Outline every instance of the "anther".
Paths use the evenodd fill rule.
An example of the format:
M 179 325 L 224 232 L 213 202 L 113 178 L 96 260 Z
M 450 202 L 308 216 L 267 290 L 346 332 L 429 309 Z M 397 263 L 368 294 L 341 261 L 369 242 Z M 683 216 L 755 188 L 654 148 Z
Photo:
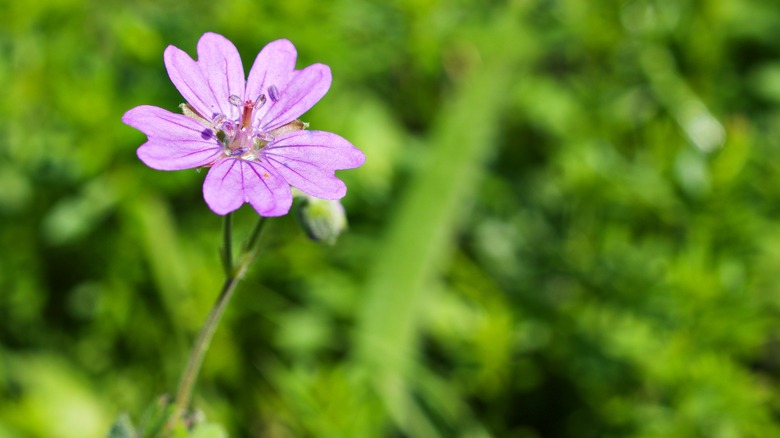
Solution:
M 212 122 L 212 127 L 216 130 L 222 132 L 228 136 L 232 137 L 235 133 L 236 125 L 235 127 L 235 122 L 229 119 L 223 114 L 219 114 L 215 116 Z
M 245 153 L 247 149 L 239 147 L 241 148 L 237 148 L 230 151 L 230 156 L 235 157 L 239 156 Z
M 212 124 L 212 126 L 218 128 L 219 128 L 222 123 L 226 118 L 227 117 L 223 114 L 219 114 L 213 119 Z
M 241 98 L 235 95 L 230 95 L 229 98 L 229 103 L 234 106 L 239 107 L 239 108 L 243 106 L 243 103 Z
M 266 98 L 265 94 L 260 94 L 255 101 L 255 109 L 258 109 L 262 107 L 265 103 L 266 102 Z
M 280 97 L 278 88 L 274 85 L 272 85 L 268 88 L 268 92 L 270 99 L 274 102 L 278 102 Z

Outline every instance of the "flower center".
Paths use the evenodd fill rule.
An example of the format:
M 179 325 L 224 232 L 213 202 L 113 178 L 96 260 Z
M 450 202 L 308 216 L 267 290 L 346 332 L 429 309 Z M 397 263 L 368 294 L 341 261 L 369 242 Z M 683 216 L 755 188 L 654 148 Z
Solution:
M 230 116 L 223 114 L 216 115 L 211 122 L 212 128 L 224 145 L 224 152 L 226 156 L 251 160 L 257 160 L 259 150 L 273 140 L 273 135 L 260 129 L 255 116 L 256 111 L 263 107 L 267 100 L 265 93 L 260 95 L 254 100 L 243 100 L 235 95 L 229 96 L 229 103 L 237 109 Z M 273 103 L 279 100 L 279 93 L 278 88 L 272 85 L 267 89 Z
M 236 109 L 231 111 L 231 115 L 221 114 L 216 114 L 210 121 L 190 105 L 186 103 L 180 105 L 184 114 L 208 126 L 201 134 L 204 139 L 216 137 L 222 143 L 224 156 L 252 161 L 258 159 L 260 155 L 260 150 L 279 136 L 291 132 L 306 129 L 308 124 L 299 120 L 293 120 L 288 123 L 266 131 L 260 128 L 260 122 L 255 113 L 265 105 L 269 98 L 273 104 L 277 102 L 283 97 L 276 85 L 271 85 L 266 89 L 267 94 L 262 93 L 254 100 L 243 100 L 237 95 L 229 95 L 229 104 Z

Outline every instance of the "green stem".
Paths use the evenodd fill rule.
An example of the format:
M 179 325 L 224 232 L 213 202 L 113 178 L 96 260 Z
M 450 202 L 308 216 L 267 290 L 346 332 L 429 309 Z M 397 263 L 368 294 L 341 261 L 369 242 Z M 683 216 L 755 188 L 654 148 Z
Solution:
M 222 258 L 223 266 L 226 277 L 230 277 L 233 270 L 232 247 L 232 213 L 229 213 L 224 216 L 223 225 L 223 237 Z
M 266 222 L 266 218 L 261 216 L 257 223 L 255 225 L 251 233 L 249 238 L 245 241 L 242 247 L 242 253 L 249 253 L 255 246 L 258 238 Z
M 233 267 L 232 256 L 232 237 L 231 220 L 227 214 L 224 224 L 223 262 L 226 268 L 226 278 L 221 291 L 200 332 L 194 344 L 184 371 L 181 378 L 174 402 L 174 410 L 168 424 L 169 431 L 174 427 L 190 402 L 193 387 L 213 335 L 229 302 L 238 283 L 243 277 L 248 268 L 254 260 L 257 254 L 255 246 L 267 218 L 261 217 L 243 247 L 237 266 Z

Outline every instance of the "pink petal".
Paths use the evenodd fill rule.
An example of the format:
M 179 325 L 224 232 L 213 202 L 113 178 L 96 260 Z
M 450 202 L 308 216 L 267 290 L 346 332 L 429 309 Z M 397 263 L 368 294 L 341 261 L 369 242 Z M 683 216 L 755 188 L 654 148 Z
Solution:
M 224 215 L 237 209 L 246 202 L 250 203 L 261 216 L 280 216 L 288 213 L 292 202 L 292 197 L 289 185 L 278 174 L 271 166 L 258 162 L 231 158 L 227 158 L 220 161 L 211 168 L 205 179 L 203 188 L 204 198 L 211 210 L 220 215 Z
M 295 48 L 291 42 L 285 39 L 281 39 L 267 44 L 261 51 L 256 58 L 249 74 L 244 99 L 254 101 L 261 94 L 265 94 L 268 99 L 268 88 L 273 85 L 280 90 L 284 89 L 293 78 L 297 53 Z M 266 104 L 270 104 L 270 98 Z
M 264 130 L 275 129 L 296 119 L 307 111 L 327 93 L 331 83 L 331 72 L 329 67 L 323 64 L 315 64 L 296 72 L 291 82 L 284 88 L 277 86 L 280 97 L 278 102 L 266 102 L 266 111 L 261 117 L 260 128 Z
M 365 161 L 365 155 L 344 138 L 329 132 L 313 130 L 299 130 L 281 136 L 261 150 L 264 154 L 300 160 L 306 160 L 317 164 L 321 167 L 336 170 L 356 168 L 362 165 Z
M 229 96 L 234 95 L 240 98 L 244 95 L 245 80 L 241 58 L 235 46 L 223 36 L 213 33 L 205 33 L 200 39 L 197 46 L 198 58 L 197 62 L 209 86 L 211 94 L 221 109 L 221 113 L 229 116 L 238 110 L 230 104 Z
M 222 113 L 221 104 L 210 86 L 208 81 L 199 65 L 183 51 L 173 46 L 168 46 L 164 53 L 164 60 L 170 79 L 181 94 L 190 105 L 205 118 L 211 120 L 216 115 Z
M 346 193 L 346 187 L 342 181 L 335 176 L 335 170 L 354 168 L 362 165 L 365 160 L 364 154 L 340 136 L 331 133 L 320 131 L 297 131 L 283 136 L 262 149 L 263 157 L 267 159 L 287 182 L 291 185 L 310 195 L 323 199 L 341 199 Z
M 149 167 L 160 170 L 178 170 L 198 167 L 210 164 L 222 154 L 222 144 L 214 135 L 213 131 L 205 127 L 193 119 L 182 115 L 176 114 L 155 106 L 139 106 L 128 111 L 121 119 L 124 123 L 141 131 L 148 136 L 148 141 L 140 146 L 137 151 L 138 158 Z
M 335 176 L 333 171 L 320 168 L 313 164 L 304 162 L 294 162 L 289 160 L 282 162 L 269 158 L 269 160 L 282 176 L 289 184 L 310 195 L 322 199 L 335 200 L 343 198 L 345 196 L 347 189 L 345 184 Z

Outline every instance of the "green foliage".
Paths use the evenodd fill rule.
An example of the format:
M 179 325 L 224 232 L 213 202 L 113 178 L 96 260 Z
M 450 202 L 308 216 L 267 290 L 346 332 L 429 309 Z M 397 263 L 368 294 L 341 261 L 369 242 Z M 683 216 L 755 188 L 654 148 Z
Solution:
M 137 432 L 128 416 L 122 413 L 112 425 L 107 435 L 107 438 L 137 438 L 138 436 Z
M 168 43 L 192 53 L 203 31 L 219 32 L 236 43 L 247 67 L 267 41 L 288 37 L 299 49 L 299 66 L 320 62 L 332 66 L 334 81 L 329 94 L 303 118 L 313 128 L 339 133 L 366 152 L 367 162 L 361 169 L 339 172 L 350 188 L 344 203 L 350 225 L 333 246 L 312 243 L 291 216 L 270 221 L 260 242 L 263 250 L 238 291 L 214 338 L 194 394 L 193 407 L 207 418 L 183 437 L 266 436 L 766 437 L 780 435 L 778 377 L 780 230 L 777 220 L 780 188 L 780 4 L 770 0 L 492 1 L 365 1 L 205 2 L 141 1 L 121 6 L 95 0 L 45 0 L 1 3 L 0 51 L 0 242 L 5 251 L 0 260 L 0 437 L 99 437 L 157 433 L 165 422 L 165 410 L 143 412 L 174 390 L 191 343 L 222 285 L 220 220 L 201 200 L 202 171 L 159 172 L 146 168 L 134 155 L 144 135 L 120 123 L 122 114 L 135 105 L 152 104 L 175 111 L 182 100 L 166 75 L 161 54 Z M 233 233 L 242 241 L 256 220 L 253 210 L 245 207 L 234 216 Z

